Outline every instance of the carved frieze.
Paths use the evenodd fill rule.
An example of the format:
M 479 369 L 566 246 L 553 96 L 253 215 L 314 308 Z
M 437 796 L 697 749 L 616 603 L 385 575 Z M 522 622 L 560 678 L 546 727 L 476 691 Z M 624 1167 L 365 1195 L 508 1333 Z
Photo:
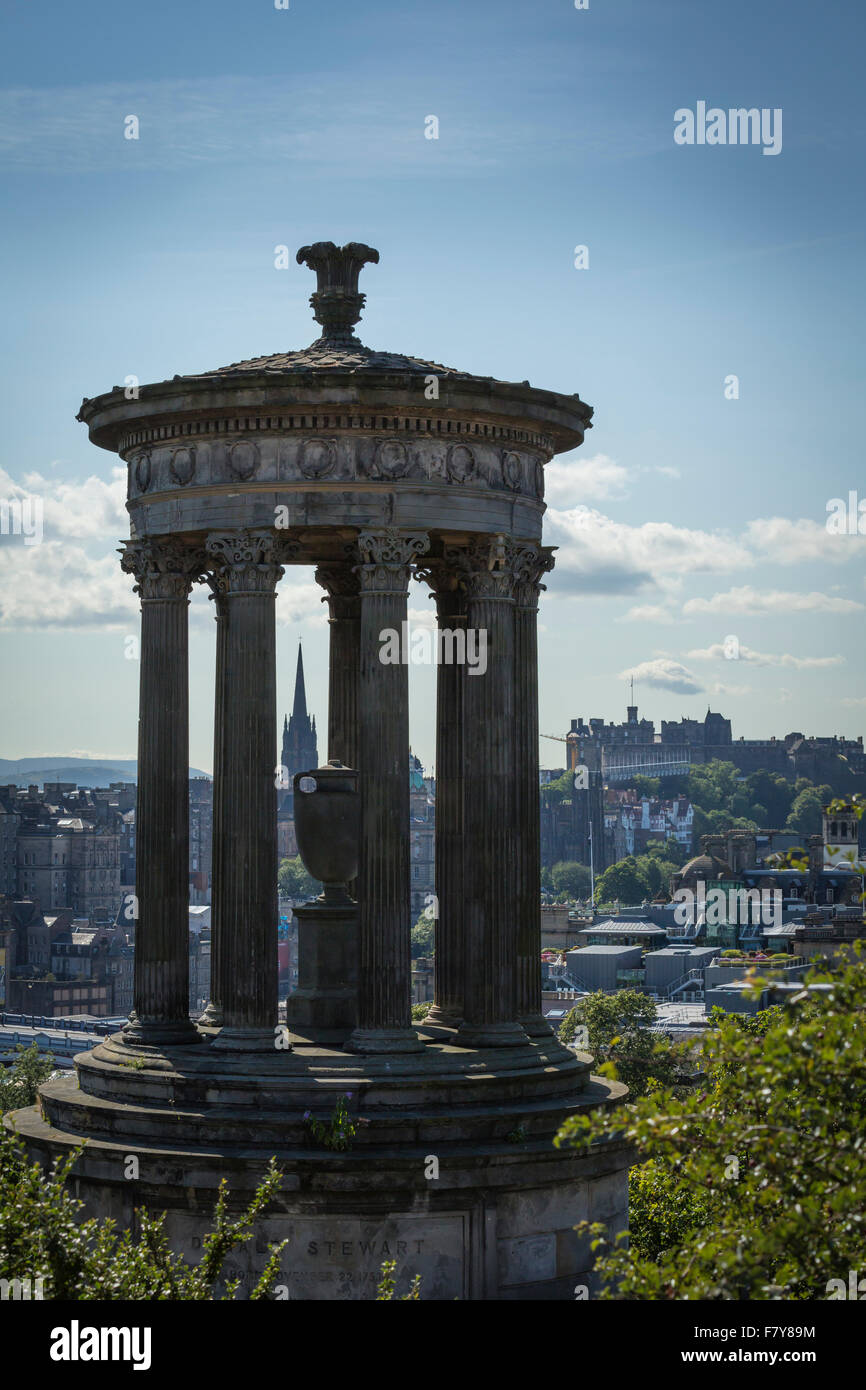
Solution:
M 405 437 L 395 435 L 341 434 L 329 438 L 324 435 L 201 440 L 193 444 L 169 444 L 129 452 L 129 498 L 179 489 L 229 485 L 247 482 L 280 483 L 373 481 L 385 484 L 408 481 L 440 487 L 491 490 L 540 499 L 543 489 L 543 462 L 537 451 L 499 448 L 491 439 L 470 443 L 407 431 Z

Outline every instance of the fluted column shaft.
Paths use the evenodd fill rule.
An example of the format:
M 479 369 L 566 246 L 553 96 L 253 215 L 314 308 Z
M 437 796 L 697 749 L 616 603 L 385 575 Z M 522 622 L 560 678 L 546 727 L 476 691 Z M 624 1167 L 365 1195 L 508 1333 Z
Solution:
M 138 902 L 134 965 L 134 1010 L 122 1034 L 130 1045 L 166 1046 L 200 1041 L 189 1015 L 189 714 L 188 691 L 188 597 L 201 558 L 170 538 L 129 541 L 122 553 L 122 568 L 136 577 L 141 606 L 140 685 L 136 822 L 136 894 Z
M 360 626 L 360 658 L 358 704 L 358 761 L 361 802 L 361 835 L 359 885 L 359 996 L 358 1025 L 346 1046 L 357 1052 L 406 1052 L 422 1047 L 410 1025 L 410 914 L 408 665 L 383 661 L 383 633 L 403 635 L 412 560 L 428 548 L 428 537 L 388 531 L 359 534 Z
M 435 878 L 435 903 L 434 1004 L 426 1018 L 436 1023 L 457 1024 L 463 1016 L 464 962 L 464 819 L 463 714 L 466 662 L 442 659 L 453 649 L 441 640 L 437 679 L 436 734 Z M 433 587 L 437 608 L 438 636 L 448 631 L 466 634 L 465 595 L 459 586 L 457 572 L 447 559 L 430 562 L 421 572 Z
M 329 612 L 329 693 L 328 716 L 328 759 L 338 759 L 347 767 L 356 768 L 358 755 L 358 688 L 360 664 L 360 608 L 359 581 L 353 563 L 348 562 L 321 564 L 316 568 L 316 581 L 326 589 Z
M 517 972 L 517 1016 L 529 1036 L 548 1036 L 552 1031 L 542 1014 L 541 973 L 540 839 L 537 615 L 542 575 L 554 567 L 552 547 L 520 546 L 515 557 L 515 758 L 516 762 L 514 823 L 516 827 Z
M 219 1027 L 224 1023 L 223 1004 L 225 993 L 225 927 L 223 919 L 223 897 L 221 889 L 223 879 L 222 856 L 228 833 L 226 817 L 231 811 L 224 798 L 224 743 L 225 735 L 224 696 L 227 664 L 226 655 L 227 616 L 223 583 L 215 573 L 209 577 L 215 611 L 216 631 L 214 722 L 211 881 L 211 974 L 209 1002 L 200 1021 L 206 1025 Z
M 224 595 L 224 677 L 218 695 L 222 727 L 219 805 L 221 848 L 217 855 L 213 894 L 221 933 L 220 983 L 223 1025 L 212 1046 L 220 1050 L 273 1050 L 277 1015 L 277 943 L 278 921 L 277 884 L 277 811 L 274 763 L 277 738 L 275 624 L 275 589 L 283 571 L 278 563 L 279 543 L 271 532 L 219 533 L 208 538 L 207 549 Z
M 514 806 L 515 749 L 514 738 L 515 702 L 514 698 L 515 646 L 513 548 L 501 539 L 471 546 L 465 562 L 464 579 L 467 601 L 467 629 L 486 633 L 487 664 L 485 674 L 466 674 L 464 685 L 465 840 L 472 858 L 472 870 L 465 875 L 464 1020 L 457 1034 L 457 1041 L 470 1047 L 493 1047 L 526 1044 L 527 1036 L 517 1021 L 517 923 Z

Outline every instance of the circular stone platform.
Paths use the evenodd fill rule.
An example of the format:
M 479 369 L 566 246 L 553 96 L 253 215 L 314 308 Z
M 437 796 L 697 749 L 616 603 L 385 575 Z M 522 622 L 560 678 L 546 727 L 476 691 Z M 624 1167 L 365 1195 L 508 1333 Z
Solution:
M 202 1048 L 135 1048 L 115 1037 L 76 1058 L 76 1074 L 43 1085 L 38 1106 L 6 1117 L 26 1141 L 29 1151 L 47 1164 L 87 1141 L 74 1169 L 73 1188 L 88 1212 L 136 1229 L 136 1208 L 164 1211 L 171 1245 L 193 1259 L 199 1257 L 221 1178 L 230 1183 L 232 1212 L 245 1207 L 273 1154 L 284 1174 L 279 1196 L 258 1224 L 255 1238 L 229 1258 L 247 1293 L 266 1262 L 268 1245 L 286 1239 L 277 1296 L 295 1299 L 373 1298 L 383 1260 L 397 1259 L 398 1293 L 419 1273 L 424 1299 L 571 1299 L 577 1284 L 593 1285 L 589 1244 L 572 1230 L 581 1219 L 602 1220 L 615 1232 L 626 1226 L 628 1153 L 614 1143 L 583 1153 L 553 1148 L 553 1137 L 565 1118 L 584 1107 L 614 1104 L 625 1096 L 625 1087 L 590 1075 L 591 1057 L 565 1049 L 553 1037 L 534 1039 L 524 1047 L 477 1051 L 453 1045 L 454 1030 L 420 1024 L 423 1054 L 360 1057 L 342 1051 L 332 1035 L 292 1036 L 293 1049 L 251 1059 Z M 328 1120 L 340 1095 L 358 1128 L 349 1152 L 333 1153 L 312 1140 L 304 1116 Z

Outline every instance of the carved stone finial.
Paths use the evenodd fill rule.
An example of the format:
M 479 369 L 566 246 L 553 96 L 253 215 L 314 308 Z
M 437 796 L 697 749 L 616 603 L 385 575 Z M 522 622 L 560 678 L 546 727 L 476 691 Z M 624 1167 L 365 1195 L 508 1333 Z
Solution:
M 359 321 L 366 298 L 358 289 L 359 272 L 366 263 L 379 263 L 379 252 L 361 243 L 349 243 L 340 249 L 332 242 L 319 242 L 299 249 L 296 257 L 298 264 L 306 264 L 317 273 L 317 290 L 309 299 L 316 320 L 323 328 L 322 341 L 330 343 L 354 341 L 353 325 Z

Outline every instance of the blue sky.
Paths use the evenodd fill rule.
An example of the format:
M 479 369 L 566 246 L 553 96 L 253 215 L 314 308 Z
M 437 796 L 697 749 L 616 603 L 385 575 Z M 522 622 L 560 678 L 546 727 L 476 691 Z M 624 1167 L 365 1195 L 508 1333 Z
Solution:
M 307 303 L 314 282 L 306 269 L 275 270 L 274 246 L 357 239 L 378 247 L 382 261 L 362 274 L 368 303 L 358 334 L 371 345 L 583 396 L 597 411 L 584 447 L 549 469 L 546 540 L 561 547 L 541 613 L 541 729 L 558 733 L 578 714 L 622 718 L 632 669 L 641 713 L 658 720 L 722 709 L 739 735 L 861 732 L 866 721 L 863 643 L 865 537 L 827 534 L 827 501 L 866 487 L 862 456 L 863 302 L 863 12 L 848 2 L 594 0 L 581 12 L 571 2 L 293 0 L 285 12 L 262 0 L 68 6 L 6 0 L 0 61 L 0 161 L 7 208 L 0 230 L 4 315 L 0 360 L 5 396 L 0 497 L 43 496 L 46 532 L 41 546 L 0 536 L 0 755 L 134 755 L 138 667 L 124 658 L 124 636 L 136 631 L 135 605 L 113 551 L 125 531 L 121 478 L 74 417 L 81 401 L 134 374 L 143 382 L 307 344 L 318 334 Z M 303 636 L 311 707 L 326 722 L 326 632 L 320 594 L 307 571 L 286 582 L 279 603 L 280 707 L 289 707 L 298 636 Z M 710 106 L 783 109 L 783 151 L 771 158 L 754 146 L 676 146 L 673 113 L 703 100 Z M 203 596 L 192 606 L 192 763 L 210 769 L 213 625 Z M 427 765 L 433 761 L 433 671 L 412 671 L 412 742 Z M 126 115 L 139 116 L 140 140 L 122 138 Z M 573 268 L 577 244 L 589 246 L 589 269 Z M 439 140 L 423 138 L 427 115 L 439 117 Z M 724 398 L 728 375 L 739 377 L 739 399 Z M 729 636 L 739 639 L 739 660 L 724 657 Z M 556 744 L 542 744 L 543 762 L 557 764 Z M 420 586 L 411 606 L 431 608 Z

